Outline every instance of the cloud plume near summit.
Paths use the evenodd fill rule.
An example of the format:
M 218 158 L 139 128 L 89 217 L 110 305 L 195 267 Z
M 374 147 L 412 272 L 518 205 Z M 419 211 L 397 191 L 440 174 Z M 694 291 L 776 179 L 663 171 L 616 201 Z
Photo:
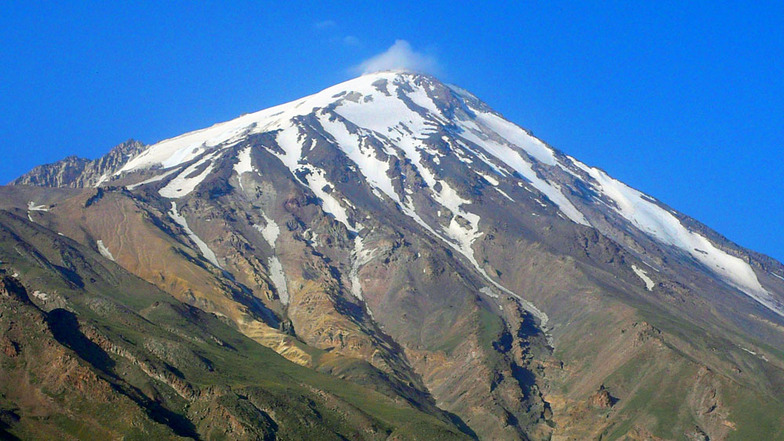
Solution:
M 436 73 L 439 69 L 438 63 L 434 57 L 414 50 L 408 41 L 400 39 L 395 41 L 395 43 L 385 51 L 370 58 L 364 61 L 354 68 L 357 73 L 364 74 L 385 70 L 407 70 L 419 72 Z

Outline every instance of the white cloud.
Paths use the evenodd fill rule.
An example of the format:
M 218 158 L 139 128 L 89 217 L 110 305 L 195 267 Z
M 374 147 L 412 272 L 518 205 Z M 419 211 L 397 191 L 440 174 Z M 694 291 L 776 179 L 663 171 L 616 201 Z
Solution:
M 434 57 L 413 50 L 410 44 L 405 40 L 397 40 L 391 47 L 382 53 L 374 56 L 360 63 L 354 70 L 362 74 L 386 70 L 408 70 L 422 72 L 435 73 L 438 69 L 438 64 Z

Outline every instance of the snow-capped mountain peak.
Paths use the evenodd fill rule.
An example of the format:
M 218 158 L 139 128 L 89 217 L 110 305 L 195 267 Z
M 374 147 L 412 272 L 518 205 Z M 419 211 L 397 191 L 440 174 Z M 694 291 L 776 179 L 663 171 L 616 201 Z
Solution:
M 446 85 L 431 76 L 403 71 L 387 71 L 364 75 L 303 98 L 154 144 L 116 171 L 117 176 L 139 171 L 155 175 L 131 187 L 168 179 L 159 192 L 162 197 L 175 199 L 187 196 L 213 172 L 216 162 L 227 154 L 234 154 L 237 174 L 254 173 L 249 149 L 234 149 L 255 134 L 274 134 L 273 154 L 291 171 L 292 175 L 322 200 L 322 207 L 350 230 L 357 231 L 360 227 L 346 212 L 351 202 L 331 191 L 337 184 L 329 181 L 328 172 L 308 159 L 318 143 L 311 133 L 315 132 L 339 149 L 378 197 L 393 203 L 413 221 L 454 248 L 484 275 L 484 271 L 474 258 L 473 243 L 482 236 L 481 217 L 472 211 L 473 195 L 449 182 L 444 163 L 458 164 L 497 189 L 499 193 L 510 200 L 509 187 L 525 188 L 544 206 L 554 206 L 562 216 L 582 226 L 593 227 L 622 244 L 621 233 L 639 235 L 688 256 L 723 281 L 740 290 L 779 314 L 784 315 L 784 304 L 761 285 L 751 265 L 688 228 L 666 208 L 649 197 L 572 158 L 566 157 L 502 116 L 460 87 Z M 429 200 L 455 216 L 447 225 L 436 224 L 418 207 L 416 193 L 423 191 L 412 184 L 414 176 L 423 182 Z M 404 174 L 396 164 L 411 163 L 413 176 Z M 631 252 L 646 261 L 646 254 L 630 247 Z M 618 223 L 610 225 L 605 219 L 609 214 Z M 485 274 L 497 289 L 506 289 Z
M 759 434 L 756 422 L 780 413 L 768 385 L 784 384 L 781 335 L 784 324 L 784 265 L 740 247 L 663 203 L 551 147 L 508 120 L 467 91 L 419 73 L 388 71 L 365 75 L 301 99 L 147 146 L 130 141 L 95 161 L 74 158 L 37 168 L 18 180 L 19 186 L 0 188 L 1 273 L 18 275 L 34 288 L 35 311 L 80 311 L 79 323 L 35 319 L 31 327 L 70 339 L 74 336 L 105 344 L 104 331 L 118 346 L 101 346 L 111 357 L 127 359 L 103 372 L 142 382 L 134 395 L 161 383 L 153 397 L 178 396 L 192 401 L 188 415 L 204 433 L 217 433 L 211 421 L 248 421 L 250 426 L 281 427 L 281 437 L 292 435 L 274 402 L 245 372 L 265 372 L 237 332 L 301 366 L 285 370 L 333 375 L 390 397 L 399 416 L 406 402 L 475 439 L 577 439 L 629 429 L 631 435 L 722 439 L 733 426 L 740 437 Z M 343 421 L 368 421 L 363 432 L 346 432 L 344 437 L 395 438 L 410 432 L 393 432 L 383 420 L 368 420 L 363 407 L 341 401 L 332 385 L 323 391 L 302 383 Z M 281 397 L 309 416 L 315 402 L 286 386 Z M 5 358 L 31 349 L 4 338 Z M 677 409 L 678 422 L 662 424 L 661 409 Z M 224 379 L 236 371 L 241 384 L 227 388 Z M 168 327 L 177 316 L 188 317 L 179 329 Z M 166 325 L 147 336 L 152 322 Z M 233 422 L 230 433 L 247 438 Z M 776 426 L 765 432 L 769 438 L 782 431 Z M 241 412 L 242 418 L 230 419 L 232 408 Z M 359 408 L 358 420 L 344 412 Z M 160 295 L 144 296 L 153 285 Z

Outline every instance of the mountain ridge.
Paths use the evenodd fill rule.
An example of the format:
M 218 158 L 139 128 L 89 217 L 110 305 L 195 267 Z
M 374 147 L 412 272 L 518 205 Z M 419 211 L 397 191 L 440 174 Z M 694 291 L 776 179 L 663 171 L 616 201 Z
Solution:
M 74 188 L 96 186 L 100 184 L 102 176 L 109 171 L 115 171 L 119 164 L 124 164 L 129 159 L 144 150 L 147 146 L 139 141 L 130 139 L 111 149 L 105 156 L 92 160 L 72 155 L 53 163 L 38 166 L 11 182 L 10 185 L 27 185 L 51 187 L 70 187 Z

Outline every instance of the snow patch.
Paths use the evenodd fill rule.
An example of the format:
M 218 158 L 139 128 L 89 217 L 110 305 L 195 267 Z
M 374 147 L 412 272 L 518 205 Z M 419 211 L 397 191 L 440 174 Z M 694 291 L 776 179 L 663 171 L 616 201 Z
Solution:
M 270 279 L 277 292 L 282 303 L 289 304 L 289 296 L 285 274 L 281 263 L 279 259 L 276 255 L 272 255 L 268 260 L 268 266 L 270 273 Z M 264 227 L 254 223 L 253 227 L 260 232 L 263 238 L 268 244 L 274 252 L 276 248 L 276 241 L 280 233 L 280 229 L 276 222 L 267 216 L 262 212 L 261 214 L 266 222 Z
M 210 262 L 217 267 L 223 269 L 223 267 L 219 264 L 215 254 L 201 238 L 200 238 L 190 229 L 184 216 L 180 215 L 177 211 L 176 202 L 172 202 L 172 206 L 169 215 L 176 223 L 180 225 L 190 238 L 198 247 L 202 255 Z
M 373 146 L 368 145 L 367 137 L 363 139 L 360 135 L 350 133 L 346 125 L 336 119 L 331 121 L 327 115 L 319 115 L 319 121 L 322 126 L 335 140 L 347 157 L 355 163 L 362 174 L 370 184 L 397 202 L 399 198 L 395 192 L 391 179 L 388 175 L 389 164 L 379 159 Z
M 476 173 L 480 175 L 482 177 L 492 185 L 494 186 L 498 186 L 500 182 L 498 180 L 491 176 L 477 171 Z
M 643 269 L 639 268 L 635 265 L 632 265 L 632 269 L 637 276 L 642 279 L 645 284 L 647 290 L 651 292 L 655 284 L 653 281 L 647 274 Z
M 264 239 L 274 251 L 276 246 L 275 244 L 280 232 L 280 228 L 275 221 L 268 217 L 263 213 L 261 213 L 265 221 L 265 225 L 264 228 L 254 223 L 254 228 L 256 228 L 261 234 Z
M 355 231 L 350 224 L 348 219 L 348 215 L 345 208 L 335 196 L 330 192 L 336 188 L 326 179 L 324 170 L 316 168 L 312 166 L 307 166 L 306 169 L 311 172 L 305 178 L 306 183 L 313 192 L 322 202 L 322 209 L 326 212 L 333 215 L 338 221 L 345 225 L 348 230 Z
M 351 253 L 351 260 L 352 264 L 349 276 L 351 283 L 351 292 L 357 299 L 363 300 L 361 283 L 359 277 L 359 272 L 360 268 L 372 260 L 375 256 L 375 250 L 369 250 L 364 247 L 363 239 L 357 235 L 354 240 L 354 248 Z
M 423 87 L 415 87 L 413 91 L 406 93 L 407 97 L 411 99 L 414 104 L 425 109 L 429 114 L 429 116 L 433 117 L 442 123 L 446 123 L 446 119 L 444 118 L 442 113 L 431 97 Z
M 103 174 L 93 186 L 95 188 L 99 187 L 99 186 L 109 178 L 109 175 L 105 174 Z
M 275 288 L 282 303 L 287 305 L 289 302 L 289 296 L 285 274 L 281 263 L 277 256 L 273 256 L 268 259 L 268 264 L 270 272 L 270 278 Z
M 105 245 L 101 239 L 97 240 L 97 246 L 100 254 L 104 257 L 112 261 L 115 261 L 115 258 Z
M 756 352 L 744 347 L 741 347 L 739 346 L 741 349 L 750 354 L 754 356 L 756 356 L 766 362 L 769 362 L 769 359 L 763 354 L 759 354 Z
M 517 202 L 512 198 L 506 193 L 504 191 L 497 187 L 494 188 L 502 195 L 512 202 Z
M 488 296 L 496 299 L 500 297 L 498 293 L 494 290 L 492 288 L 486 287 L 481 287 L 480 292 Z
M 238 176 L 238 180 L 240 189 L 244 191 L 244 188 L 242 182 L 242 175 L 245 173 L 251 173 L 255 171 L 252 166 L 251 157 L 251 147 L 247 147 L 241 151 L 237 156 L 238 162 L 235 164 L 234 169 Z
M 49 210 L 47 206 L 43 205 L 36 205 L 33 201 L 29 201 L 28 206 L 28 211 L 41 211 L 48 212 Z

